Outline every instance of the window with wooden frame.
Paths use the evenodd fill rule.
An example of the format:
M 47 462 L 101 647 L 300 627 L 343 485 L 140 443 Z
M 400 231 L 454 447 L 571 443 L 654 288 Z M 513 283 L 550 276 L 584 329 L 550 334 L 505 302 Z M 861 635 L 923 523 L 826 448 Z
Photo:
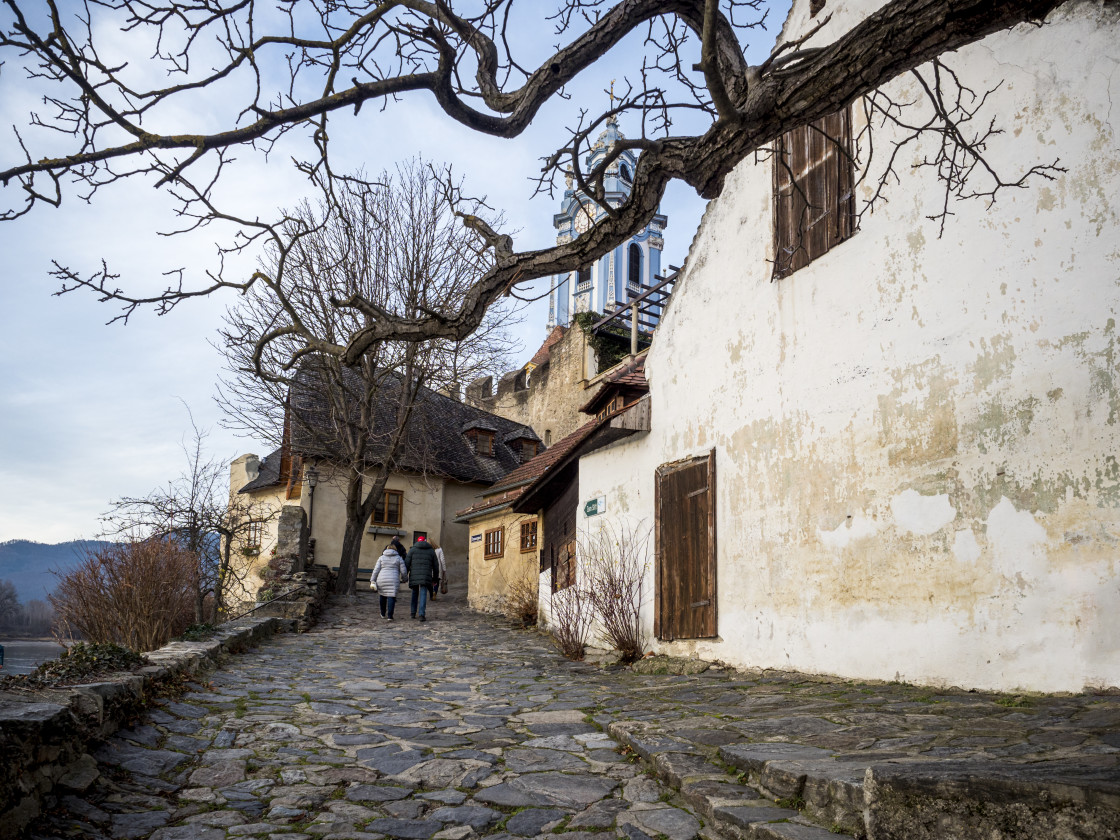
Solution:
M 493 457 L 494 453 L 494 434 L 492 431 L 480 429 L 472 429 L 467 432 L 468 439 L 469 437 L 475 450 L 476 454 Z
M 851 236 L 854 231 L 854 168 L 851 150 L 852 143 L 850 110 L 845 108 L 813 123 L 790 131 L 777 140 L 774 159 L 775 218 L 775 255 L 773 279 L 784 277 L 802 268 Z
M 399 491 L 385 490 L 381 499 L 375 506 L 370 520 L 372 525 L 376 525 L 401 527 L 402 521 L 403 493 Z
M 520 548 L 522 553 L 534 551 L 537 549 L 537 520 L 532 520 L 534 521 L 521 523 Z
M 251 521 L 248 523 L 244 547 L 247 549 L 258 549 L 261 547 L 263 535 L 263 522 L 259 521 Z
M 527 462 L 537 455 L 540 447 L 536 441 L 522 440 L 520 448 L 520 458 L 521 462 Z
M 484 538 L 484 559 L 491 559 L 501 557 L 504 553 L 504 528 L 498 528 L 485 531 Z

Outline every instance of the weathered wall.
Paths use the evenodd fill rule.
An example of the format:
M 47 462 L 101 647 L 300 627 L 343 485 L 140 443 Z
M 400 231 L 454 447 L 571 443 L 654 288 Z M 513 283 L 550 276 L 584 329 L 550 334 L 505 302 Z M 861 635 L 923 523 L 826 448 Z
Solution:
M 535 520 L 537 516 L 514 513 L 507 508 L 494 514 L 476 519 L 470 523 L 470 535 L 484 535 L 485 531 L 500 527 L 505 527 L 505 551 L 501 557 L 486 559 L 484 539 L 470 544 L 469 561 L 468 600 L 471 607 L 478 610 L 496 612 L 501 610 L 511 582 L 523 580 L 534 580 L 539 570 L 539 551 L 522 552 L 520 546 L 521 523 Z
M 484 488 L 478 485 L 445 484 L 442 479 L 393 473 L 386 483 L 386 490 L 397 490 L 403 492 L 402 530 L 406 533 L 399 538 L 406 547 L 412 545 L 414 531 L 426 531 L 429 537 L 445 547 L 445 555 L 454 569 L 465 553 L 465 526 L 451 523 L 445 512 L 456 504 L 466 507 L 472 498 Z M 340 480 L 334 480 L 321 469 L 324 474 L 316 488 L 312 532 L 315 543 L 316 563 L 332 567 L 339 565 L 345 528 L 345 488 Z M 373 568 L 378 557 L 392 538 L 391 529 L 383 529 L 386 533 L 364 534 L 359 562 L 360 568 Z M 309 493 L 304 493 L 301 502 L 306 510 L 309 506 Z M 456 554 L 449 554 L 446 545 L 449 541 Z M 445 492 L 450 498 L 445 503 Z
M 586 334 L 578 327 L 573 327 L 551 348 L 549 364 L 530 373 L 527 388 L 516 388 L 517 371 L 502 377 L 496 390 L 488 385 L 480 394 L 474 382 L 466 391 L 464 401 L 468 404 L 531 427 L 545 444 L 557 441 L 574 431 L 587 419 L 578 410 L 594 393 L 588 390 L 588 380 L 596 375 L 593 353 L 587 349 Z
M 605 494 L 612 518 L 652 522 L 654 472 L 658 464 L 716 449 L 719 640 L 661 646 L 669 652 L 692 652 L 742 665 L 1000 689 L 1078 690 L 1087 685 L 1120 685 L 1120 461 L 1120 348 L 1117 344 L 1120 164 L 1110 88 L 1118 77 L 1120 33 L 1115 12 L 1081 2 L 1062 8 L 1049 26 L 999 34 L 949 57 L 949 64 L 979 90 L 1005 80 L 985 108 L 1007 131 L 989 141 L 988 157 L 1013 179 L 1034 164 L 1058 161 L 1069 171 L 999 195 L 998 203 L 953 203 L 943 237 L 925 216 L 937 211 L 943 196 L 928 170 L 910 170 L 923 152 L 905 152 L 898 183 L 852 239 L 788 278 L 772 283 L 771 165 L 745 162 L 728 180 L 723 196 L 710 205 L 648 359 L 654 431 L 581 460 L 581 502 Z M 829 1 L 829 33 L 846 30 L 863 4 Z M 796 8 L 785 36 L 803 33 L 807 16 Z M 910 80 L 892 85 L 899 99 L 918 97 Z M 881 154 L 889 137 L 880 130 L 874 139 Z
M 455 512 L 466 508 L 475 502 L 481 489 L 478 485 L 448 482 L 444 485 L 442 501 L 441 540 L 438 544 L 443 548 L 449 583 L 463 581 L 468 576 L 468 565 L 469 526 L 454 521 Z
M 247 494 L 239 494 L 238 490 L 258 476 L 259 457 L 253 454 L 245 454 L 234 460 L 230 466 L 230 497 L 232 505 L 250 505 L 254 512 L 269 512 L 275 514 L 264 520 L 260 550 L 248 554 L 243 540 L 235 540 L 231 552 L 231 563 L 233 574 L 227 588 L 227 600 L 232 604 L 253 602 L 262 582 L 257 573 L 266 566 L 277 544 L 278 516 L 280 509 L 286 504 L 298 504 L 297 500 L 287 500 L 285 485 L 264 488 Z

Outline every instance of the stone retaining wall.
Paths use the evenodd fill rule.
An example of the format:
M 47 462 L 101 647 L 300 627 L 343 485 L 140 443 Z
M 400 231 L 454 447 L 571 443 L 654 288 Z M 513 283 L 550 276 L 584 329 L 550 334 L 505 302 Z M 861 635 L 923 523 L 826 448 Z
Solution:
M 0 691 L 0 825 L 0 840 L 18 837 L 20 830 L 39 814 L 43 798 L 57 788 L 70 792 L 83 792 L 100 774 L 89 749 L 139 714 L 162 685 L 184 676 L 192 676 L 218 663 L 223 656 L 243 649 L 282 629 L 294 629 L 293 622 L 274 617 L 252 617 L 225 624 L 212 639 L 198 642 L 174 642 L 147 655 L 152 664 L 133 674 L 123 674 L 97 683 L 32 693 Z

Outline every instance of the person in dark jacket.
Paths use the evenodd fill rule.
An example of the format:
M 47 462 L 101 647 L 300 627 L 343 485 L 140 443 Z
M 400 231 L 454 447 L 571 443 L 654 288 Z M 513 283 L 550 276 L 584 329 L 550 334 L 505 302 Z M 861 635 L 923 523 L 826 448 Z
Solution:
M 422 621 L 426 621 L 425 612 L 430 588 L 438 562 L 435 551 L 423 536 L 420 536 L 409 550 L 404 561 L 409 573 L 409 585 L 412 591 L 410 617 Z
M 391 540 L 390 544 L 392 548 L 396 550 L 402 560 L 406 558 L 406 551 L 398 536 L 394 536 Z

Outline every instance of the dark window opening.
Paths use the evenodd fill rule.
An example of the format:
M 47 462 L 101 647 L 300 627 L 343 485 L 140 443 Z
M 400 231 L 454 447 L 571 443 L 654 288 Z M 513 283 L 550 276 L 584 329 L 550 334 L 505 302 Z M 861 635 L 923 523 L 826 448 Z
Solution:
M 642 271 L 642 252 L 640 247 L 635 243 L 631 243 L 628 249 L 628 282 L 630 286 L 636 288 L 641 285 Z
M 578 274 L 577 290 L 581 291 L 591 286 L 591 271 L 590 267 L 579 269 Z
M 784 277 L 802 268 L 851 236 L 854 230 L 854 168 L 851 155 L 850 110 L 846 109 L 791 131 L 779 138 L 775 151 L 775 257 L 773 278 Z

